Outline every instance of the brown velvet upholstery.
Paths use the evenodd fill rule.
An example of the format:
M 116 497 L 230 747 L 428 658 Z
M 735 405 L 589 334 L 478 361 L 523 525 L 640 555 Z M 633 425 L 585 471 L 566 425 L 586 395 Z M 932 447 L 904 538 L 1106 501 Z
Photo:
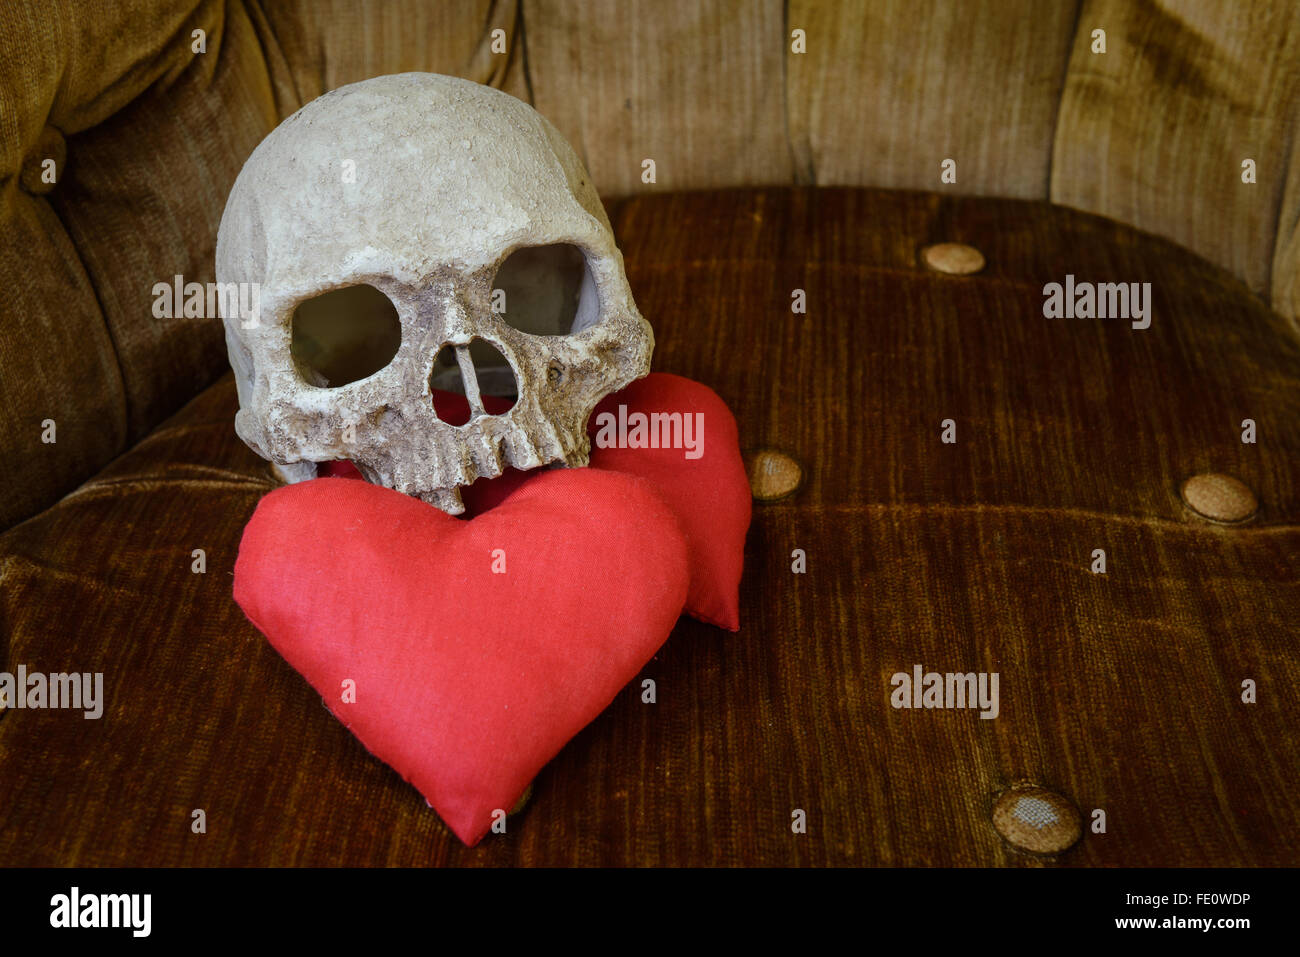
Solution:
M 1300 670 L 1292 641 L 1299 616 L 1300 396 L 1295 387 L 1300 352 L 1285 323 L 1236 279 L 1163 240 L 1099 218 L 1039 203 L 869 190 L 774 189 L 635 198 L 613 216 L 638 304 L 657 329 L 656 368 L 698 378 L 718 390 L 737 414 L 743 444 L 788 452 L 808 474 L 793 498 L 756 507 L 743 586 L 742 629 L 736 636 L 684 619 L 644 673 L 658 682 L 658 704 L 642 705 L 637 680 L 537 777 L 533 799 L 504 835 L 466 851 L 408 784 L 366 752 L 244 618 L 229 596 L 240 528 L 271 483 L 266 466 L 233 435 L 234 388 L 228 375 L 72 496 L 0 537 L 0 622 L 8 665 L 106 673 L 109 708 L 98 722 L 64 712 L 12 711 L 0 718 L 0 862 L 11 864 L 523 864 L 1036 864 L 1005 845 L 988 822 L 994 795 L 1015 781 L 1033 781 L 1108 816 L 1108 827 L 1059 858 L 1062 865 L 1287 864 L 1300 854 L 1300 799 L 1294 786 Z M 889 675 L 918 663 L 937 671 L 989 670 L 1001 673 L 1001 717 L 987 722 L 971 711 L 896 711 L 889 706 Z M 1142 332 L 1121 321 L 1044 319 L 1041 288 L 1065 275 L 1153 283 L 1154 322 Z M 1240 528 L 1207 525 L 1180 505 L 1179 481 L 1204 470 L 1237 474 L 1261 499 L 1259 516 Z M 989 260 L 981 275 L 948 277 L 918 266 L 917 248 L 940 239 L 974 244 Z M 939 442 L 941 419 L 957 420 L 957 445 Z M 1256 419 L 1260 443 L 1242 444 L 1239 422 Z M 1089 573 L 1092 549 L 1107 550 L 1107 574 Z M 1240 702 L 1242 679 L 1259 682 L 1258 704 Z M 793 288 L 807 290 L 808 315 L 791 314 Z M 792 809 L 808 812 L 808 834 L 791 834 Z M 190 833 L 193 808 L 207 811 L 208 834 Z M 191 573 L 192 549 L 207 550 L 207 574 Z M 792 549 L 807 551 L 807 574 L 791 574 Z

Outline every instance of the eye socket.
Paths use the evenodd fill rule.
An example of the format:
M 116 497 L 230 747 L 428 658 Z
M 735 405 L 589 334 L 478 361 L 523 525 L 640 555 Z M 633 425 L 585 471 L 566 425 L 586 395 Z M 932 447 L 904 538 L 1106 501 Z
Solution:
M 583 252 L 577 245 L 562 243 L 543 246 L 523 247 L 512 252 L 498 269 L 492 284 L 491 311 L 513 328 L 532 335 L 552 336 L 573 334 L 595 324 L 599 317 L 599 295 Z
M 401 324 L 393 303 L 378 289 L 366 283 L 329 291 L 300 303 L 295 309 L 292 320 L 291 354 L 302 378 L 310 384 L 328 388 L 336 388 L 365 378 L 386 367 L 396 354 L 401 342 Z

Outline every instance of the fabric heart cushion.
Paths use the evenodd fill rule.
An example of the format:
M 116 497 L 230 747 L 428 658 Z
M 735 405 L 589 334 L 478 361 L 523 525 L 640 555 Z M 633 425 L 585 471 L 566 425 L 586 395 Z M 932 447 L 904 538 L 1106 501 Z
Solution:
M 593 437 L 591 467 L 645 478 L 678 518 L 687 540 L 691 581 L 685 609 L 693 617 L 734 632 L 739 629 L 739 597 L 745 539 L 751 520 L 752 495 L 740 450 L 737 423 L 726 403 L 711 389 L 684 377 L 654 372 L 599 403 L 587 426 Z M 657 439 L 675 430 L 675 416 L 680 415 L 689 446 L 681 449 L 659 440 L 657 448 L 636 442 L 637 414 L 645 416 L 647 434 L 641 441 Z M 617 434 L 624 432 L 620 423 L 629 422 L 624 442 L 603 445 L 602 428 L 612 422 Z
M 279 489 L 263 497 L 245 530 L 235 570 L 235 598 L 251 620 L 365 746 L 417 788 L 463 842 L 473 847 L 491 827 L 495 813 L 511 808 L 539 770 L 631 680 L 664 642 L 683 608 L 689 585 L 687 543 L 675 515 L 646 480 L 604 469 L 538 470 L 473 520 L 456 519 L 412 497 L 363 482 L 327 477 Z

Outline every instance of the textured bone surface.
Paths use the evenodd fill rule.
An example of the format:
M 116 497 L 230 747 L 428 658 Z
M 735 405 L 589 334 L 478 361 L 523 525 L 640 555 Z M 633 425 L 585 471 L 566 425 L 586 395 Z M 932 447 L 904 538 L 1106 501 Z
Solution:
M 463 510 L 458 487 L 513 467 L 527 469 L 554 463 L 580 467 L 588 462 L 587 418 L 600 399 L 648 372 L 654 337 L 632 298 L 608 220 L 582 163 L 549 121 L 514 96 L 458 78 L 415 73 L 377 77 L 324 94 L 285 120 L 257 147 L 237 178 L 223 215 L 217 245 L 217 282 L 258 284 L 261 311 L 255 322 L 223 311 L 227 344 L 239 391 L 238 435 L 291 482 L 315 477 L 317 463 L 350 458 L 368 480 L 414 495 L 452 514 Z M 366 284 L 391 300 L 401 328 L 393 359 L 373 373 L 340 385 L 307 368 L 293 350 L 295 309 L 327 293 Z M 568 329 L 539 333 L 536 318 L 512 325 L 510 313 L 529 314 L 528 302 L 493 312 L 493 283 L 506 260 L 522 263 L 508 295 L 556 308 L 554 289 L 575 290 Z M 502 356 L 509 367 L 489 371 L 483 384 L 513 377 L 518 396 L 509 412 L 489 416 L 482 407 L 472 354 Z M 469 422 L 455 427 L 436 417 L 429 388 L 458 370 L 472 410 Z M 546 284 L 544 271 L 559 260 L 552 246 L 585 260 L 578 282 Z M 435 366 L 444 346 L 454 351 L 455 365 Z

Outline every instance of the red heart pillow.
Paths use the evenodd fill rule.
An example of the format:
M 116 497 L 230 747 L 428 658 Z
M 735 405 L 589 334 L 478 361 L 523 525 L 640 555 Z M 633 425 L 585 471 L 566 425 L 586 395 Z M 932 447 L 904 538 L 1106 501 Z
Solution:
M 688 586 L 686 544 L 674 515 L 642 480 L 605 471 L 583 469 L 534 472 L 493 509 L 466 522 L 415 499 L 365 482 L 319 479 L 279 489 L 263 497 L 245 530 L 235 570 L 235 599 L 278 651 L 319 691 L 334 714 L 374 753 L 412 783 L 465 843 L 472 846 L 490 829 L 494 811 L 510 809 L 539 770 L 631 680 L 664 642 L 682 609 Z M 354 682 L 355 702 L 344 703 L 345 682 Z
M 685 610 L 694 617 L 734 632 L 739 629 L 739 589 L 743 568 L 744 543 L 751 519 L 752 495 L 740 450 L 737 423 L 726 403 L 709 387 L 677 375 L 654 373 L 605 398 L 591 415 L 587 428 L 593 439 L 591 467 L 644 477 L 677 516 L 687 541 L 691 580 Z M 634 415 L 647 416 L 647 439 L 676 430 L 668 416 L 680 415 L 682 422 L 693 421 L 695 427 L 681 430 L 696 442 L 696 448 L 604 446 L 602 432 L 611 424 L 629 440 L 636 438 Z M 618 426 L 629 420 L 627 430 Z

